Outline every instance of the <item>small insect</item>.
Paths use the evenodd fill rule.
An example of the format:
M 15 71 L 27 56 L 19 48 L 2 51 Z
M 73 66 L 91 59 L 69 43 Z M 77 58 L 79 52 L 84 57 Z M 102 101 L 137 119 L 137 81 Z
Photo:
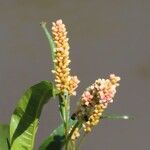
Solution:
M 71 117 L 72 120 L 75 120 L 77 116 L 76 112 L 75 114 L 74 112 Z
M 84 115 L 84 120 L 87 122 L 89 120 L 87 115 Z
M 77 110 L 76 112 L 72 114 L 71 119 L 74 120 L 76 119 L 81 111 L 82 110 Z
M 71 117 L 72 120 L 75 120 L 76 119 L 79 112 L 75 113 L 73 113 Z M 82 117 L 85 122 L 87 122 L 89 119 L 88 115 L 85 115 Z

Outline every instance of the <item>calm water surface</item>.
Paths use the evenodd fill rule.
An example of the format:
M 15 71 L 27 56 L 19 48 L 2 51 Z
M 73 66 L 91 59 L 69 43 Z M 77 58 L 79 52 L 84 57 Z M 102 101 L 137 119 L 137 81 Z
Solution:
M 106 120 L 102 122 L 100 126 L 96 127 L 91 135 L 88 136 L 81 149 L 86 150 L 94 149 L 95 150 L 149 150 L 150 128 L 150 108 L 150 97 L 149 93 L 150 89 L 150 46 L 149 42 L 150 36 L 150 0 L 132 0 L 120 1 L 116 0 L 112 1 L 104 0 L 84 0 L 80 1 L 66 0 L 62 1 L 58 0 L 35 0 L 31 1 L 15 0 L 0 0 L 0 85 L 0 122 L 8 123 L 12 112 L 16 103 L 26 88 L 42 80 L 51 80 L 52 78 L 50 73 L 51 65 L 48 43 L 39 24 L 43 20 L 49 21 L 49 29 L 52 21 L 62 18 L 67 27 L 69 34 L 71 49 L 70 56 L 72 60 L 71 66 L 73 74 L 77 74 L 81 81 L 77 97 L 72 100 L 74 106 L 83 90 L 96 79 L 100 77 L 107 77 L 109 73 L 115 73 L 121 76 L 122 80 L 116 98 L 116 103 L 109 107 L 107 113 L 129 114 L 136 117 L 134 121 L 112 121 Z M 60 121 L 56 105 L 57 101 L 48 103 L 42 114 L 38 133 L 36 150 L 42 139 L 44 139 Z

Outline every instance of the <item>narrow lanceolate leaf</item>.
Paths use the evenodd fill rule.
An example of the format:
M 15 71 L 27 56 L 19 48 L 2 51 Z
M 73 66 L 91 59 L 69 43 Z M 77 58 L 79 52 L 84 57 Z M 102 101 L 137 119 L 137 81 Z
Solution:
M 56 52 L 55 44 L 53 40 L 51 35 L 46 26 L 46 22 L 41 22 L 41 26 L 43 29 L 46 36 L 48 40 L 51 51 L 52 62 L 53 61 L 55 60 L 55 50 Z M 54 64 L 54 68 L 55 70 L 55 66 Z
M 46 140 L 44 140 L 44 141 L 39 148 L 39 150 L 62 150 L 63 147 L 65 143 L 64 127 L 63 124 L 61 125 L 57 128 L 50 134 Z M 69 125 L 70 126 L 74 125 L 76 122 L 77 121 L 70 120 Z
M 46 81 L 43 81 L 33 86 L 27 90 L 21 98 L 11 118 L 10 127 L 10 136 L 11 146 L 11 150 L 33 150 L 35 137 L 38 126 L 39 120 L 40 115 L 43 107 L 45 103 L 47 103 L 50 97 L 54 96 L 53 90 L 53 86 L 50 82 Z
M 9 150 L 9 126 L 7 125 L 0 125 L 0 150 Z
M 126 115 L 119 115 L 111 114 L 109 115 L 105 115 L 101 116 L 101 119 L 115 119 L 113 120 L 117 119 L 121 119 L 125 120 L 132 119 L 134 118 Z

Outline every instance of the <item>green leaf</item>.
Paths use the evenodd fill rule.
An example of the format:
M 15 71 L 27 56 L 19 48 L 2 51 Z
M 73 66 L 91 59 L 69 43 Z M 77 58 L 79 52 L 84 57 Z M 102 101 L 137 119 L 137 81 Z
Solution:
M 51 35 L 46 26 L 46 22 L 41 22 L 41 26 L 43 29 L 46 36 L 48 40 L 51 51 L 52 62 L 54 62 L 55 58 L 55 53 L 56 51 L 55 44 Z M 53 64 L 54 66 L 54 70 L 55 68 L 55 63 Z
M 49 98 L 53 97 L 55 95 L 54 92 L 53 86 L 50 82 L 46 81 L 43 81 L 33 86 L 27 90 L 21 98 L 11 118 L 10 127 L 10 136 L 11 146 L 11 150 L 32 150 L 34 146 L 34 142 L 37 129 L 38 129 L 39 119 L 44 104 L 48 102 Z
M 62 124 L 57 128 L 50 134 L 46 140 L 44 140 L 44 141 L 39 148 L 39 150 L 62 150 L 63 147 L 65 143 L 64 127 L 64 125 Z M 69 125 L 70 126 L 74 125 L 76 122 L 77 121 L 70 120 Z
M 132 119 L 134 118 L 126 115 L 121 115 L 111 114 L 109 115 L 105 115 L 101 116 L 101 119 L 112 119 L 116 120 L 117 119 L 124 119 L 125 120 Z
M 9 126 L 7 125 L 0 125 L 0 150 L 9 150 Z

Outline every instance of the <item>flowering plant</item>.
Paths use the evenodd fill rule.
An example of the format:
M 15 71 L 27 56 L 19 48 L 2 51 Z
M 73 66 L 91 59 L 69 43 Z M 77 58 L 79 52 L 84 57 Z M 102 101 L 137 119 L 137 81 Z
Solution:
M 128 116 L 106 115 L 103 114 L 104 111 L 113 100 L 116 93 L 116 89 L 119 85 L 120 77 L 113 74 L 109 75 L 108 79 L 98 79 L 84 91 L 80 98 L 76 109 L 73 114 L 70 114 L 70 103 L 71 97 L 76 95 L 76 90 L 80 82 L 77 76 L 72 76 L 71 71 L 69 67 L 70 60 L 69 55 L 69 45 L 66 28 L 61 19 L 57 21 L 52 23 L 52 37 L 46 26 L 46 22 L 42 22 L 41 26 L 49 42 L 51 50 L 53 66 L 52 72 L 54 75 L 54 83 L 47 81 L 43 81 L 29 88 L 23 95 L 19 101 L 11 117 L 10 125 L 0 125 L 0 150 L 33 150 L 36 133 L 39 125 L 39 121 L 42 110 L 44 105 L 48 102 L 50 98 L 54 97 L 58 97 L 59 105 L 58 106 L 62 122 L 62 124 L 51 133 L 45 141 L 40 145 L 39 150 L 59 150 L 63 149 L 68 150 L 75 150 L 79 149 L 82 141 L 84 137 L 92 131 L 94 127 L 101 121 L 106 118 L 121 119 L 128 119 Z

